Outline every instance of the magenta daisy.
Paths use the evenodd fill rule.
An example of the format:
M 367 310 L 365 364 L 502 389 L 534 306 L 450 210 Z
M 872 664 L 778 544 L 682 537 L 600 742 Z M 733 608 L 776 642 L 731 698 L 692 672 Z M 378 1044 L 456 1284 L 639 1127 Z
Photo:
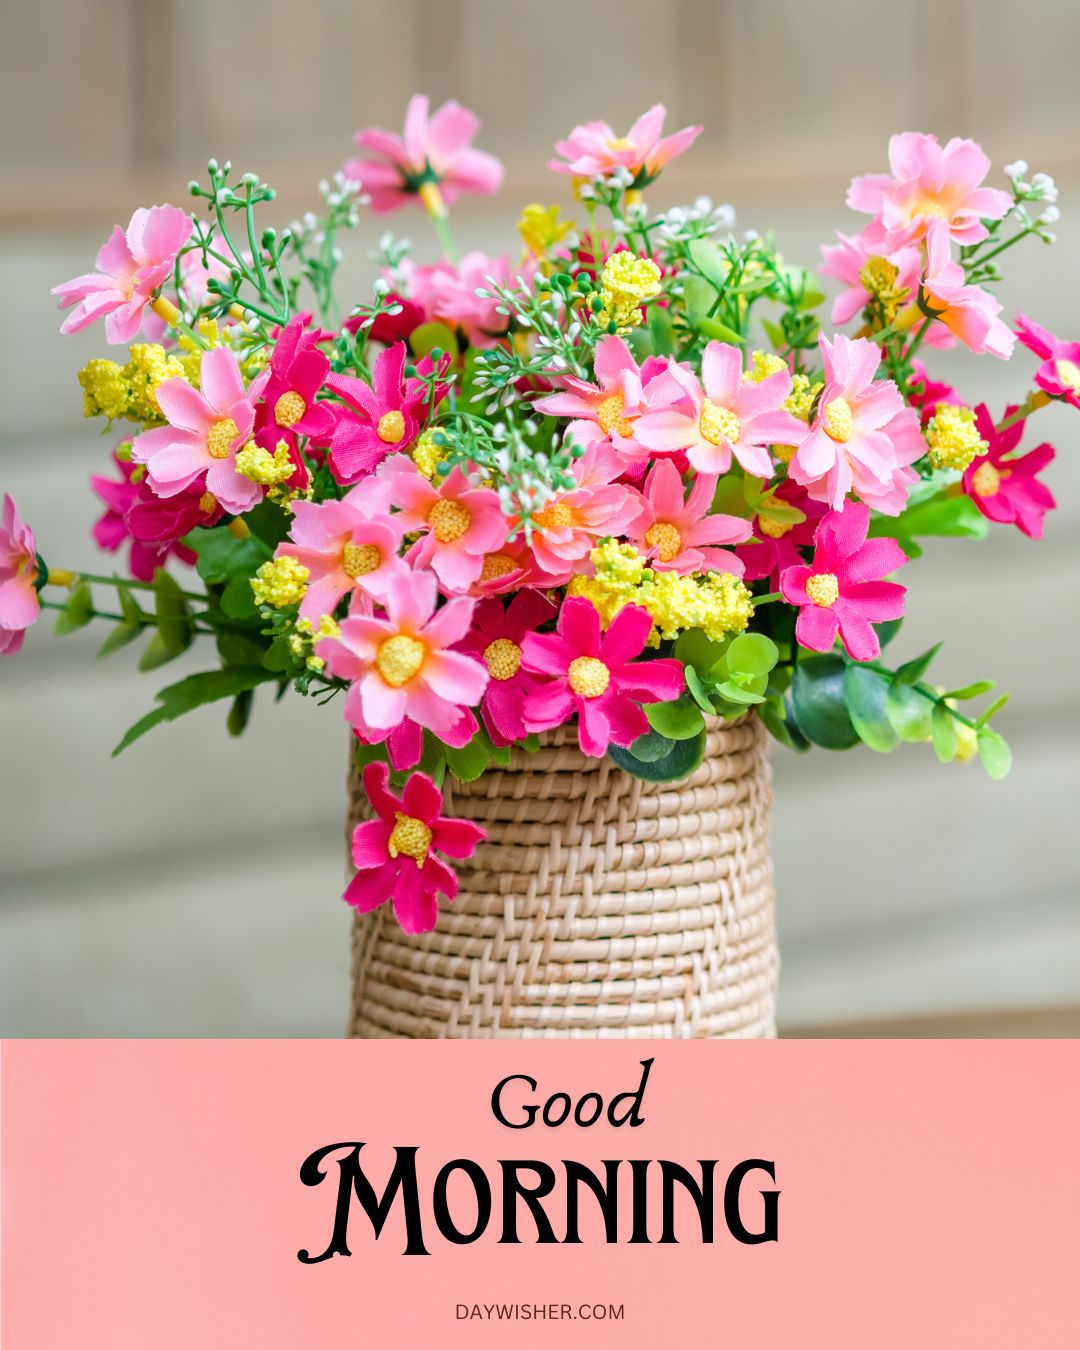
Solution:
M 986 405 L 979 405 L 975 411 L 976 428 L 989 447 L 987 453 L 976 458 L 965 471 L 962 482 L 963 489 L 985 517 L 998 523 L 1013 524 L 1024 534 L 1035 539 L 1042 539 L 1046 514 L 1057 506 L 1052 491 L 1036 476 L 1055 459 L 1055 450 L 1047 443 L 1042 443 L 1023 456 L 1013 456 L 1026 429 L 1023 419 L 998 433 Z M 1005 421 L 1018 410 L 1008 406 Z
M 535 632 L 555 618 L 556 606 L 540 591 L 523 589 L 506 605 L 498 598 L 484 600 L 477 606 L 470 631 L 458 648 L 482 659 L 487 668 L 490 679 L 481 704 L 482 717 L 494 744 L 503 747 L 523 738 L 528 732 L 524 716 L 525 697 L 542 682 L 542 677 L 522 666 L 522 644 L 529 633 Z

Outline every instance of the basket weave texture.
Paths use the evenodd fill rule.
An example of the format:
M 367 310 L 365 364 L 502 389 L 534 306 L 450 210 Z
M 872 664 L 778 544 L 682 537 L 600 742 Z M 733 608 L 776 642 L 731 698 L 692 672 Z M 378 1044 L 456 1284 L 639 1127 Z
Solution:
M 441 905 L 436 930 L 407 936 L 396 924 L 390 904 L 355 919 L 353 942 L 353 997 L 349 1035 L 363 1038 L 774 1037 L 778 962 L 768 824 L 771 792 L 765 730 L 755 715 L 710 727 L 704 763 L 683 783 L 650 784 L 580 752 L 572 728 L 547 733 L 538 753 L 514 752 L 511 765 L 465 785 L 449 779 L 444 814 L 468 817 L 487 829 L 489 838 L 469 861 L 454 861 L 461 887 L 456 902 Z M 350 776 L 350 825 L 367 814 L 358 776 Z

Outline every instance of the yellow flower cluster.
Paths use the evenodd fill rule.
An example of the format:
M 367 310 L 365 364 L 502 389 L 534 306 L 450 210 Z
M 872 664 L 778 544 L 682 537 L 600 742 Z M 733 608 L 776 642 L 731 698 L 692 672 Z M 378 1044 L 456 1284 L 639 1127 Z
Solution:
M 538 203 L 530 203 L 524 207 L 517 228 L 527 250 L 538 259 L 546 256 L 551 248 L 565 237 L 574 227 L 574 221 L 558 221 L 559 206 L 546 207 Z
M 595 317 L 602 326 L 613 324 L 620 333 L 629 332 L 641 322 L 641 305 L 659 294 L 661 289 L 661 270 L 651 259 L 639 257 L 628 250 L 620 250 L 609 257 L 603 269 L 600 280 L 600 295 L 602 307 Z
M 655 622 L 649 645 L 657 646 L 661 638 L 672 639 L 686 629 L 699 628 L 715 641 L 745 629 L 753 613 L 752 595 L 742 582 L 729 574 L 716 572 L 683 576 L 670 572 L 653 572 L 633 547 L 608 538 L 590 553 L 597 575 L 571 578 L 567 595 L 587 598 L 597 610 L 605 628 L 627 603 L 644 607 Z
M 898 267 L 882 256 L 870 256 L 859 273 L 859 281 L 876 303 L 886 324 L 891 323 L 908 294 L 907 289 L 896 285 L 899 274 Z
M 296 467 L 290 456 L 288 444 L 283 440 L 279 440 L 273 453 L 251 441 L 238 452 L 236 459 L 236 470 L 254 483 L 268 487 L 282 484 L 293 475 Z
M 429 480 L 434 480 L 438 464 L 445 458 L 447 447 L 435 444 L 433 431 L 429 428 L 424 430 L 414 443 L 409 453 L 420 473 Z
M 299 604 L 306 591 L 310 570 L 287 554 L 263 564 L 251 579 L 251 585 L 256 603 L 279 609 Z
M 755 349 L 751 354 L 749 368 L 744 372 L 743 379 L 755 383 L 760 383 L 770 376 L 787 368 L 787 363 L 777 354 Z
M 804 422 L 808 422 L 813 403 L 823 387 L 823 382 L 811 383 L 809 377 L 801 373 L 797 373 L 792 376 L 792 391 L 782 406 L 787 411 Z
M 77 375 L 84 392 L 84 413 L 86 417 L 102 416 L 110 420 L 125 420 L 145 425 L 159 424 L 164 420 L 156 399 L 156 390 L 163 380 L 185 376 L 184 366 L 177 357 L 169 354 L 158 344 L 136 343 L 130 349 L 130 359 L 124 367 L 108 359 L 92 359 Z
M 340 636 L 340 627 L 331 615 L 325 614 L 320 617 L 317 627 L 308 619 L 299 619 L 296 624 L 294 633 L 288 638 L 288 647 L 295 657 L 304 658 L 306 666 L 313 671 L 321 671 L 325 666 L 325 660 L 313 654 L 313 644 L 321 638 Z
M 931 464 L 936 469 L 965 470 L 973 460 L 987 452 L 989 444 L 980 436 L 975 423 L 975 414 L 971 408 L 963 406 L 940 405 L 927 427 L 926 434 Z

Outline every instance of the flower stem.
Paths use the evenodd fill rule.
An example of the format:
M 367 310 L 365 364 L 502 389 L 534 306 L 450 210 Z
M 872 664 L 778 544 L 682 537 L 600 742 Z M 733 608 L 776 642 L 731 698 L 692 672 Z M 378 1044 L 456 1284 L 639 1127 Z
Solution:
M 995 433 L 999 434 L 1003 432 L 1024 419 L 1039 408 L 1045 406 L 1051 402 L 1051 395 L 1039 388 L 1030 392 L 1021 406 L 995 426 Z
M 200 348 L 207 350 L 207 343 L 188 325 L 181 318 L 179 309 L 165 296 L 159 294 L 152 302 L 150 307 L 165 323 L 176 331 L 184 334 Z
M 419 195 L 432 223 L 441 245 L 449 261 L 456 265 L 458 261 L 458 254 L 449 224 L 447 207 L 438 184 L 431 181 L 420 184 Z

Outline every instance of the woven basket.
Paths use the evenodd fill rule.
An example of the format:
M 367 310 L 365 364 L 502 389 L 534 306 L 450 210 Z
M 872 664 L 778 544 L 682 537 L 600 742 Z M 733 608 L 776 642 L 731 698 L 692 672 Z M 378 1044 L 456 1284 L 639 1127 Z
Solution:
M 695 1037 L 772 1037 L 778 964 L 768 824 L 771 793 L 764 727 L 754 715 L 709 729 L 706 759 L 691 777 L 677 784 L 649 784 L 579 752 L 572 728 L 549 733 L 535 755 L 515 751 L 509 768 L 448 788 L 445 814 L 468 817 L 486 828 L 489 838 L 468 862 L 455 862 L 461 887 L 456 902 L 442 905 L 435 931 L 414 937 L 401 932 L 388 905 L 356 918 L 353 942 L 353 998 L 349 1035 L 370 1038 Z M 350 822 L 364 817 L 366 808 L 356 774 L 350 780 Z

